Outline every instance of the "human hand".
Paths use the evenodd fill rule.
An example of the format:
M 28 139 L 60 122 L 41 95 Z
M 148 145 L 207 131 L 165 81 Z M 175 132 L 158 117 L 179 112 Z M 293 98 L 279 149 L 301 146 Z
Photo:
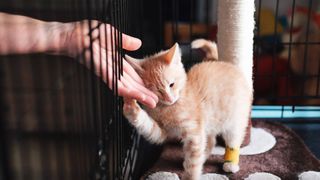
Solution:
M 95 74 L 101 77 L 105 83 L 108 83 L 108 87 L 112 90 L 113 74 L 112 61 L 116 61 L 111 56 L 115 54 L 115 50 L 111 48 L 114 42 L 115 41 L 111 41 L 111 34 L 117 30 L 110 25 L 106 24 L 101 24 L 99 27 L 92 31 L 92 36 L 91 36 L 93 40 L 92 45 L 93 61 Z M 144 86 L 142 79 L 140 77 L 131 66 L 122 58 L 123 64 L 123 74 L 118 81 L 118 95 L 129 98 L 132 98 L 137 100 L 143 104 L 151 108 L 155 107 L 158 101 L 158 97 Z M 88 48 L 90 47 L 90 38 L 88 28 L 88 21 L 83 21 L 85 22 L 75 24 L 73 29 L 71 33 L 67 33 L 66 40 L 61 46 L 66 50 L 67 55 L 75 57 L 82 53 L 84 50 L 88 49 L 85 53 L 85 62 L 81 62 L 89 68 L 91 67 L 90 56 L 90 52 Z M 131 51 L 137 50 L 141 45 L 141 40 L 124 34 L 122 36 L 122 48 Z M 91 27 L 98 27 L 98 21 L 91 21 Z

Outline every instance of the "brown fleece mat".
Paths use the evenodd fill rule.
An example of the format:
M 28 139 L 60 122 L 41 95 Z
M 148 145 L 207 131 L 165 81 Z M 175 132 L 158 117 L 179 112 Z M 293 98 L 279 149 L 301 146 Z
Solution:
M 209 158 L 205 164 L 203 172 L 206 173 L 216 173 L 226 175 L 229 179 L 234 180 L 243 179 L 256 172 L 268 172 L 280 177 L 283 180 L 291 180 L 298 179 L 298 175 L 302 172 L 311 170 L 316 171 L 320 171 L 320 162 L 309 150 L 298 135 L 291 130 L 280 123 L 259 121 L 253 121 L 253 127 L 262 128 L 274 135 L 277 141 L 276 145 L 272 149 L 265 153 L 257 155 L 242 155 L 240 158 L 240 171 L 235 174 L 230 174 L 226 173 L 222 170 L 223 156 L 213 155 Z M 172 172 L 177 174 L 181 177 L 183 170 L 182 164 L 183 156 L 181 145 L 173 143 L 164 144 L 163 150 L 159 159 L 148 171 L 142 178 L 143 179 L 154 172 L 163 171 Z

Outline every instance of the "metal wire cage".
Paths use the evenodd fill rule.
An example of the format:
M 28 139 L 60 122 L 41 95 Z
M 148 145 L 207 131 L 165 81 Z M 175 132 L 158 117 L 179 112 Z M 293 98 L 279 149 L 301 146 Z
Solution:
M 49 1 L 33 0 L 27 3 L 21 0 L 12 2 L 0 1 L 0 11 L 22 14 L 45 20 L 67 22 L 88 19 L 109 23 L 116 27 L 119 31 L 114 31 L 110 37 L 118 46 L 112 46 L 118 52 L 112 54 L 112 65 L 114 71 L 113 92 L 95 75 L 78 62 L 65 57 L 39 54 L 0 56 L 1 89 L 0 152 L 0 179 L 138 179 L 157 155 L 157 148 L 144 142 L 128 124 L 122 116 L 122 99 L 114 95 L 117 91 L 117 80 L 122 74 L 122 58 L 125 52 L 121 49 L 121 32 L 141 38 L 144 46 L 137 52 L 133 52 L 134 56 L 150 54 L 169 47 L 176 41 L 181 45 L 184 63 L 187 69 L 201 60 L 202 52 L 190 49 L 190 42 L 197 38 L 216 40 L 216 8 L 217 0 L 158 0 L 154 1 L 142 0 L 131 1 L 127 0 L 90 0 Z M 320 98 L 320 56 L 318 51 L 320 42 L 319 8 L 319 3 L 315 0 L 302 1 L 296 0 L 256 0 L 256 18 L 254 64 L 255 102 L 254 110 L 271 110 L 265 105 L 281 105 L 277 107 L 270 107 L 280 112 L 277 118 L 284 118 L 287 112 L 295 118 L 293 111 L 319 112 Z M 91 71 L 95 68 L 92 63 L 92 42 L 100 38 L 92 35 L 93 31 L 101 26 L 89 23 L 87 27 L 91 43 L 84 52 L 89 52 Z M 83 61 L 85 56 L 79 56 L 78 61 Z M 313 105 L 311 109 L 302 107 Z M 306 118 L 305 114 L 299 117 Z M 265 113 L 260 117 L 266 117 Z
M 0 56 L 1 70 L 1 101 L 0 150 L 1 154 L 0 163 L 0 179 L 136 179 L 142 169 L 140 160 L 143 153 L 148 152 L 145 144 L 122 117 L 122 99 L 117 96 L 118 80 L 123 73 L 122 64 L 123 53 L 121 36 L 123 32 L 141 38 L 142 32 L 138 25 L 142 1 L 135 2 L 124 0 L 110 1 L 106 0 L 88 1 L 36 1 L 30 2 L 19 1 L 9 2 L 0 1 L 1 11 L 11 13 L 20 14 L 48 21 L 57 21 L 66 22 L 88 20 L 96 20 L 101 23 L 96 24 L 91 21 L 79 23 L 79 26 L 86 26 L 90 42 L 88 47 L 83 47 L 83 53 L 75 60 L 65 57 L 40 54 Z M 118 30 L 106 27 L 104 31 L 111 30 L 110 36 L 106 36 L 104 41 L 111 40 L 112 44 L 106 44 L 112 51 L 112 61 L 105 66 L 111 66 L 113 71 L 112 78 L 106 77 L 102 74 L 92 74 L 103 66 L 95 67 L 94 62 L 93 42 L 102 43 L 100 33 L 93 35 L 95 31 L 101 27 L 103 23 L 109 23 Z M 112 83 L 112 92 L 105 84 Z M 102 52 L 97 60 L 102 61 Z M 100 79 L 106 79 L 111 82 L 104 82 Z M 86 67 L 80 64 L 87 64 L 89 71 Z

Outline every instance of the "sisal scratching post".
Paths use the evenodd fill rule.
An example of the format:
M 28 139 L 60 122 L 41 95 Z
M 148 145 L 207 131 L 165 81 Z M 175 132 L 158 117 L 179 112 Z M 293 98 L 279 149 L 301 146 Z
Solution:
M 217 36 L 218 40 L 218 52 L 220 60 L 230 62 L 240 67 L 241 71 L 245 74 L 247 80 L 251 87 L 253 86 L 252 74 L 253 60 L 253 56 L 254 16 L 254 0 L 220 0 L 218 3 L 218 32 Z M 248 144 L 250 140 L 250 136 L 251 120 L 250 120 L 248 125 L 247 134 L 243 144 Z

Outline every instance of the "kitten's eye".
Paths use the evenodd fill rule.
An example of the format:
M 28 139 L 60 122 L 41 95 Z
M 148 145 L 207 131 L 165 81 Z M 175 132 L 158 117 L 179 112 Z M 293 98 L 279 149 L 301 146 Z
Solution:
M 171 83 L 169 86 L 171 89 L 174 85 L 174 83 Z

